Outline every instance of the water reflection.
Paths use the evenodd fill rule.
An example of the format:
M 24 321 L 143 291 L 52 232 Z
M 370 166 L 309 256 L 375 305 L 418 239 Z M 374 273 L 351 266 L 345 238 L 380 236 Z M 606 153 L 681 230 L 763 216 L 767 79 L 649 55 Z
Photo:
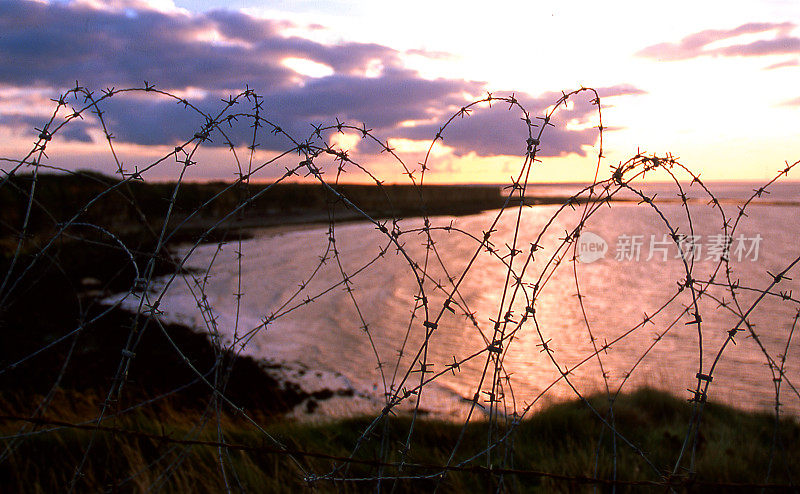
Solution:
M 516 211 L 506 211 L 492 233 L 490 250 L 478 246 L 496 218 L 497 211 L 459 218 L 431 218 L 430 239 L 436 249 L 430 249 L 422 220 L 403 220 L 396 245 L 370 223 L 337 224 L 334 233 L 338 263 L 332 254 L 328 227 L 261 235 L 244 243 L 241 274 L 234 247 L 203 246 L 193 253 L 188 265 L 209 271 L 213 276 L 203 290 L 218 320 L 218 330 L 231 341 L 254 329 L 242 351 L 276 361 L 294 363 L 340 377 L 366 401 L 334 412 L 370 411 L 388 396 L 408 395 L 407 407 L 415 403 L 414 391 L 424 382 L 420 407 L 444 415 L 463 416 L 477 393 L 482 408 L 502 391 L 507 411 L 520 410 L 528 403 L 574 396 L 575 389 L 582 393 L 650 385 L 686 396 L 697 383 L 696 373 L 708 370 L 739 318 L 725 307 L 732 301 L 727 287 L 702 284 L 710 279 L 726 283 L 726 273 L 705 249 L 690 265 L 697 289 L 705 291 L 698 306 L 702 319 L 702 335 L 694 323 L 693 293 L 685 287 L 687 272 L 674 244 L 671 251 L 651 251 L 669 230 L 659 215 L 634 203 L 596 209 L 583 227 L 608 243 L 607 255 L 590 263 L 572 262 L 574 244 L 558 249 L 580 221 L 583 207 L 561 211 L 553 205 L 524 209 L 516 227 Z M 736 231 L 747 237 L 762 236 L 757 259 L 732 260 L 732 279 L 742 286 L 762 288 L 797 255 L 798 210 L 792 206 L 763 206 Z M 774 377 L 756 340 L 743 331 L 725 349 L 715 373 L 709 396 L 745 408 L 769 408 L 775 401 Z M 747 319 L 767 353 L 778 363 L 786 352 L 784 406 L 797 414 L 800 402 L 790 387 L 800 380 L 796 342 L 785 349 L 798 304 L 768 295 Z M 710 207 L 693 208 L 690 224 L 680 203 L 659 206 L 673 229 L 707 238 L 720 233 L 721 216 Z M 198 310 L 191 280 L 170 286 L 162 305 L 167 316 L 203 328 L 208 322 Z M 620 254 L 620 238 L 641 236 L 643 249 L 638 259 Z M 759 293 L 742 289 L 736 291 L 744 311 Z M 500 347 L 491 349 L 496 321 L 506 328 Z M 240 275 L 244 294 L 238 314 L 231 293 L 237 293 Z M 796 275 L 779 289 L 799 293 Z M 502 367 L 496 376 L 490 357 L 502 355 Z M 436 323 L 426 345 L 426 321 Z M 525 264 L 532 243 L 538 246 L 533 259 Z M 501 389 L 491 387 L 494 378 L 500 378 Z M 511 257 L 513 245 L 522 252 Z

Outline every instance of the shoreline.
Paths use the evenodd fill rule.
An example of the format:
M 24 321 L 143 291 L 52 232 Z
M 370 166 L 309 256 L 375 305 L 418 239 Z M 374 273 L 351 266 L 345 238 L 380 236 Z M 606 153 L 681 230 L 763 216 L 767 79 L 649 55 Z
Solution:
M 339 400 L 345 408 L 355 397 L 331 388 L 309 391 L 274 377 L 275 373 L 291 373 L 289 366 L 237 355 L 225 394 L 259 424 L 258 429 L 225 403 L 215 404 L 213 391 L 186 373 L 186 366 L 152 324 L 136 353 L 122 400 L 111 403 L 109 419 L 98 426 L 93 420 L 103 404 L 130 327 L 131 314 L 118 309 L 75 336 L 76 351 L 46 413 L 39 415 L 33 410 L 59 375 L 72 341 L 67 341 L 0 377 L 0 427 L 15 449 L 0 471 L 3 484 L 23 491 L 37 485 L 44 492 L 57 490 L 68 484 L 89 440 L 95 445 L 85 464 L 85 485 L 98 492 L 114 487 L 130 488 L 129 477 L 137 472 L 158 475 L 176 460 L 182 467 L 165 480 L 165 490 L 186 490 L 186 484 L 213 492 L 223 491 L 226 485 L 208 471 L 217 471 L 220 444 L 230 445 L 227 466 L 243 478 L 251 490 L 302 489 L 306 485 L 293 466 L 292 457 L 269 442 L 263 431 L 279 439 L 293 451 L 312 454 L 300 457 L 310 472 L 325 474 L 331 470 L 331 459 L 312 457 L 318 452 L 346 460 L 354 449 L 358 449 L 357 461 L 371 462 L 383 442 L 390 445 L 382 458 L 390 469 L 403 462 L 404 470 L 379 470 L 408 480 L 398 480 L 398 492 L 419 492 L 434 483 L 424 477 L 432 471 L 419 465 L 446 465 L 451 451 L 470 470 L 449 472 L 441 492 L 462 492 L 497 480 L 494 473 L 476 470 L 483 464 L 491 422 L 472 419 L 469 424 L 424 413 L 413 419 L 401 410 L 378 418 L 382 407 L 375 406 L 369 415 L 307 417 L 332 400 Z M 750 412 L 710 402 L 705 405 L 696 451 L 697 464 L 691 477 L 666 477 L 650 471 L 636 451 L 618 443 L 612 448 L 608 428 L 580 401 L 548 403 L 514 424 L 513 449 L 494 435 L 497 457 L 507 451 L 515 471 L 502 475 L 514 489 L 580 489 L 590 478 L 605 486 L 611 479 L 695 488 L 705 482 L 763 482 L 772 455 L 788 466 L 775 470 L 769 481 L 789 485 L 798 477 L 800 428 L 797 416 L 782 414 L 779 422 L 770 411 Z M 72 295 L 91 306 L 90 297 L 73 291 L 89 273 L 108 286 L 131 286 L 131 276 L 115 281 L 117 265 L 82 243 L 74 250 L 64 247 L 54 266 L 68 271 L 64 280 L 59 273 L 35 279 L 23 301 L 0 318 L 3 353 L 28 354 L 64 332 L 68 322 L 97 312 L 76 313 Z M 643 388 L 628 391 L 614 400 L 615 429 L 658 465 L 674 465 L 693 415 L 692 404 L 676 396 Z M 203 373 L 210 372 L 218 355 L 208 334 L 185 325 L 165 324 L 168 334 Z M 374 478 L 376 470 L 368 464 L 351 466 L 348 474 L 354 478 Z M 589 396 L 592 405 L 603 414 L 610 403 L 605 396 Z M 409 460 L 395 453 L 414 430 Z M 316 483 L 320 492 L 333 491 L 340 485 L 324 479 Z M 778 436 L 785 446 L 771 450 L 772 438 Z M 535 475 L 537 471 L 566 477 L 559 480 Z M 362 434 L 377 421 L 376 436 Z M 306 369 L 307 377 L 316 378 L 315 369 Z M 42 312 L 41 301 L 47 299 L 49 309 Z M 25 440 L 16 439 L 25 426 Z
M 265 215 L 258 217 L 253 216 L 232 219 L 217 226 L 213 231 L 209 231 L 217 221 L 203 219 L 193 220 L 183 226 L 179 235 L 169 241 L 168 244 L 185 244 L 189 241 L 185 237 L 197 237 L 205 233 L 203 243 L 215 243 L 221 235 L 242 234 L 244 239 L 261 234 L 278 234 L 286 232 L 311 229 L 331 224 L 328 212 L 298 211 L 294 213 Z M 420 211 L 408 210 L 396 216 L 385 214 L 369 214 L 374 221 L 397 220 L 444 216 L 460 217 L 480 214 L 489 211 L 498 211 L 502 209 L 499 205 L 487 205 L 476 204 L 472 209 L 437 210 L 424 214 Z M 524 201 L 512 200 L 505 209 L 518 208 L 521 204 L 528 207 L 545 206 L 559 206 L 570 203 L 575 206 L 586 204 L 585 200 L 559 196 L 527 198 Z M 368 218 L 351 210 L 337 210 L 334 220 L 336 224 L 342 224 L 362 222 L 371 222 Z M 612 199 L 611 202 L 624 203 L 635 202 L 627 199 Z M 174 222 L 170 225 L 175 228 Z

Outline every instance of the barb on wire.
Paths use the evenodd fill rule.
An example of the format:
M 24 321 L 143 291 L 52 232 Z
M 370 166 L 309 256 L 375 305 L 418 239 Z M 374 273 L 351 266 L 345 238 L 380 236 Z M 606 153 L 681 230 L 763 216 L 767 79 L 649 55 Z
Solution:
M 800 399 L 795 332 L 800 312 L 796 234 L 790 219 L 800 202 L 780 187 L 800 161 L 785 164 L 767 183 L 743 191 L 718 190 L 671 154 L 638 153 L 606 171 L 601 97 L 593 88 L 564 91 L 540 116 L 525 108 L 515 94 L 492 93 L 460 107 L 439 124 L 426 150 L 407 162 L 401 146 L 361 121 L 310 122 L 303 136 L 271 119 L 268 101 L 251 89 L 222 98 L 210 112 L 145 80 L 141 87 L 90 90 L 77 83 L 56 98 L 50 118 L 34 130 L 34 144 L 25 156 L 0 160 L 0 328 L 5 346 L 0 356 L 1 470 L 25 476 L 24 456 L 45 437 L 62 444 L 70 433 L 69 468 L 58 474 L 59 488 L 71 491 L 185 486 L 195 461 L 211 450 L 215 490 L 247 491 L 260 454 L 272 454 L 297 486 L 368 486 L 395 491 L 417 484 L 436 490 L 458 490 L 467 477 L 498 493 L 549 482 L 568 485 L 796 489 L 797 448 L 787 446 L 796 436 Z M 522 132 L 518 164 L 508 184 L 491 187 L 442 187 L 425 181 L 440 164 L 436 147 L 449 142 L 460 125 L 490 111 L 503 112 Z M 547 147 L 573 102 L 584 98 L 596 109 L 597 152 L 591 184 L 562 186 L 558 196 L 547 196 L 537 180 Z M 148 162 L 130 160 L 114 133 L 113 100 L 132 97 L 173 101 L 193 128 L 166 153 Z M 725 422 L 715 400 L 750 410 L 771 409 L 766 435 L 755 426 L 746 439 L 765 448 L 755 477 L 712 477 L 709 431 Z M 80 121 L 92 123 L 103 134 L 114 177 L 54 166 L 64 132 Z M 316 424 L 301 432 L 285 421 L 326 415 L 358 417 L 329 452 L 306 446 L 308 430 L 325 446 Z M 585 459 L 545 470 L 531 462 L 532 448 L 547 455 L 568 439 L 556 435 L 588 438 Z M 532 435 L 531 425 L 571 398 L 589 425 Z M 154 450 L 135 467 L 98 477 L 98 456 L 132 455 L 133 440 Z M 635 401 L 642 386 L 682 394 L 686 406 Z M 210 165 L 229 168 L 231 182 L 199 183 L 196 171 Z M 646 418 L 660 421 L 649 405 L 670 416 L 655 451 Z M 428 415 L 445 420 L 433 455 Z M 207 151 L 227 157 L 228 163 L 209 163 Z M 190 417 L 175 426 L 174 414 Z M 286 223 L 310 224 L 287 230 Z M 388 185 L 398 175 L 406 183 Z

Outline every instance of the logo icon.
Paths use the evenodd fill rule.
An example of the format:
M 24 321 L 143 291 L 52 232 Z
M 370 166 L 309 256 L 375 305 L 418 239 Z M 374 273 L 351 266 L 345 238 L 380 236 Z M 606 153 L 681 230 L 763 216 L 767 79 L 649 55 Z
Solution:
M 580 234 L 577 243 L 577 260 L 582 263 L 591 263 L 605 257 L 608 250 L 608 246 L 605 240 L 597 234 L 590 232 L 585 232 Z

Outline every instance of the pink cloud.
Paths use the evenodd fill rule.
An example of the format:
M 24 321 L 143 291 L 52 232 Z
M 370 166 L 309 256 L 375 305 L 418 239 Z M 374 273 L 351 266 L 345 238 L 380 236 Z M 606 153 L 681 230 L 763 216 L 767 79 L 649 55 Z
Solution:
M 662 60 L 682 60 L 706 56 L 757 56 L 800 53 L 800 38 L 791 36 L 791 32 L 795 28 L 795 24 L 788 22 L 781 23 L 748 23 L 729 30 L 706 30 L 686 36 L 677 43 L 667 42 L 654 45 L 645 48 L 636 54 L 641 57 Z M 774 38 L 727 46 L 720 48 L 709 49 L 708 46 L 715 42 L 734 38 L 746 34 L 768 33 L 773 32 Z
M 780 68 L 800 66 L 800 60 L 796 59 L 792 59 L 773 64 L 763 68 L 766 70 L 772 70 Z

